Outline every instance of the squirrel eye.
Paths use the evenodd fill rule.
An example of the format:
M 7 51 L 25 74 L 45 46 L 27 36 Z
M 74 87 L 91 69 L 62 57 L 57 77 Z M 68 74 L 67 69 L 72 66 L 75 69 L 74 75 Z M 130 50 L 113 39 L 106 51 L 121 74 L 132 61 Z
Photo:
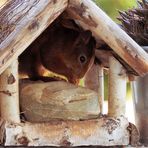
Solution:
M 80 55 L 79 58 L 79 62 L 83 64 L 86 63 L 87 59 L 88 58 L 84 55 Z

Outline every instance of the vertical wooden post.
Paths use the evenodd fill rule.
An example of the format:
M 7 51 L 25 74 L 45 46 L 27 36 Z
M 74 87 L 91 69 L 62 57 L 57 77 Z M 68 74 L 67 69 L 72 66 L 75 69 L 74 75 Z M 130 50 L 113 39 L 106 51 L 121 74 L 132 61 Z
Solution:
M 98 90 L 98 94 L 99 102 L 101 113 L 103 113 L 104 107 L 103 109 L 104 101 L 104 71 L 102 66 L 98 66 L 99 82 L 98 80 L 99 85 Z
M 104 82 L 103 67 L 101 65 L 97 65 L 95 63 L 87 73 L 85 77 L 85 79 L 84 83 L 86 87 L 95 91 L 98 93 L 98 98 L 100 109 L 100 113 L 103 113 L 103 109 L 104 95 Z
M 116 116 L 125 115 L 126 101 L 125 102 L 126 94 L 126 73 L 124 68 L 114 57 L 110 57 L 109 62 L 110 69 L 109 70 L 109 93 L 108 112 L 109 116 Z
M 18 61 L 16 60 L 1 74 L 0 79 L 0 101 L 1 117 L 6 120 L 14 122 L 20 122 L 19 105 L 19 101 L 18 84 Z

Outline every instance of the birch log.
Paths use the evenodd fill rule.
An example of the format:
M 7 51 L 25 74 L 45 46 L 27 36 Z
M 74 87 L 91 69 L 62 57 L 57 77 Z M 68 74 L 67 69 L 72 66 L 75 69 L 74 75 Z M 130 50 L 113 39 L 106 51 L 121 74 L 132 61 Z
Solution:
M 95 93 L 96 91 L 98 95 L 98 99 L 100 108 L 99 107 L 100 113 L 103 113 L 103 109 L 104 95 L 104 82 L 103 67 L 100 65 L 96 65 L 94 64 L 91 68 L 86 74 L 85 76 L 84 83 L 86 87 L 95 91 Z
M 66 147 L 77 146 L 88 146 L 92 145 L 94 146 L 98 145 L 103 146 L 127 145 L 131 144 L 136 145 L 138 141 L 137 135 L 138 136 L 137 130 L 133 130 L 133 128 L 131 128 L 129 123 L 126 118 L 122 117 L 118 117 L 120 118 L 104 118 L 92 120 L 80 121 L 52 121 L 47 123 L 33 124 L 27 122 L 27 123 L 16 124 L 8 123 L 5 126 L 6 135 L 5 146 L 13 146 L 11 145 L 20 146 L 62 146 Z M 135 131 L 137 132 L 132 132 Z
M 116 116 L 125 115 L 125 110 L 126 104 L 125 100 L 126 96 L 126 74 L 125 70 L 121 64 L 113 57 L 110 57 L 109 62 L 110 67 L 109 68 L 109 93 L 108 108 L 108 112 L 109 116 Z
M 71 17 L 73 17 L 76 21 L 76 22 L 80 24 L 83 28 L 91 30 L 96 38 L 96 39 L 100 38 L 106 42 L 126 63 L 139 75 L 143 75 L 147 73 L 148 73 L 148 55 L 133 39 L 129 36 L 114 22 L 91 0 L 69 0 L 68 10 L 67 10 Z
M 69 0 L 16 0 L 12 0 L 7 2 L 5 6 L 4 5 L 0 11 L 0 63 L 0 74 L 11 64 L 13 60 L 14 60 L 32 43 L 49 25 L 64 11 L 67 5 L 68 1 Z
M 0 89 L 0 99 L 1 117 L 5 120 L 12 121 L 17 123 L 20 122 L 19 104 L 18 83 L 18 61 L 16 60 L 1 74 L 0 79 L 0 84 L 1 82 Z
M 103 67 L 102 66 L 98 66 L 98 70 L 97 68 L 98 72 L 99 75 L 98 76 L 98 81 L 99 85 L 98 90 L 98 96 L 99 102 L 101 113 L 103 113 L 104 109 L 103 107 L 104 103 L 104 76 Z

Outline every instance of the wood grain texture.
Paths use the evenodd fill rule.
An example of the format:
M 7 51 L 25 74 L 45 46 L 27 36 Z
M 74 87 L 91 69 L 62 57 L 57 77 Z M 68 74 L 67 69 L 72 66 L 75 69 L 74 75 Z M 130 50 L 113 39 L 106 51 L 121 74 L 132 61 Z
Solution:
M 126 72 L 124 68 L 119 62 L 118 60 L 113 57 L 110 57 L 109 62 L 110 67 L 109 72 L 109 90 L 108 107 L 108 115 L 112 117 L 120 116 L 121 115 L 125 115 L 126 101 L 126 89 L 127 77 Z
M 84 78 L 84 85 L 88 88 L 95 91 L 95 93 L 96 91 L 98 96 L 99 108 L 97 108 L 101 111 L 99 112 L 103 114 L 103 110 L 104 98 L 104 76 L 103 67 L 101 65 L 95 64 L 89 69 L 89 70 L 86 74 Z
M 134 146 L 138 141 L 140 139 L 135 138 L 134 136 L 138 135 L 138 131 L 133 134 L 132 135 L 133 130 L 134 129 L 129 127 L 130 125 L 126 118 L 122 117 L 114 118 L 102 117 L 104 118 L 99 119 L 80 121 L 53 121 L 46 123 L 34 123 L 36 124 L 28 123 L 15 124 L 13 123 L 7 123 L 5 126 L 6 135 L 5 146 L 10 146 L 14 145 L 19 146 L 62 146 L 66 147 L 79 146 L 90 146 L 90 145 L 94 146 L 98 145 L 103 146 L 127 145 L 131 144 L 130 138 L 131 139 L 133 138 L 134 143 L 132 143 Z
M 67 6 L 67 0 L 26 0 L 28 1 L 20 0 L 12 0 L 14 1 L 9 1 L 5 6 L 4 5 L 0 11 L 0 64 L 0 73 L 1 73 L 10 65 L 12 61 L 18 57 L 37 37 L 48 27 L 51 22 L 55 19 L 64 11 Z
M 148 73 L 148 54 L 130 37 L 114 22 L 98 7 L 95 4 L 95 3 L 90 0 L 69 0 L 69 5 L 67 11 L 77 22 L 81 26 L 86 29 L 87 29 L 91 30 L 96 38 L 100 38 L 106 42 L 125 62 L 135 71 L 137 75 L 141 75 L 141 76 L 147 73 Z
M 98 100 L 97 93 L 89 89 L 71 84 L 63 81 L 45 82 L 47 83 L 40 81 L 30 81 L 26 79 L 22 79 L 20 85 L 20 101 L 21 111 L 24 112 L 25 119 L 30 122 L 47 122 L 53 120 L 80 120 L 97 118 L 99 116 L 100 110 Z
M 19 94 L 18 77 L 18 62 L 16 59 L 0 76 L 0 101 L 1 117 L 5 120 L 14 122 L 19 123 L 20 121 L 19 103 Z

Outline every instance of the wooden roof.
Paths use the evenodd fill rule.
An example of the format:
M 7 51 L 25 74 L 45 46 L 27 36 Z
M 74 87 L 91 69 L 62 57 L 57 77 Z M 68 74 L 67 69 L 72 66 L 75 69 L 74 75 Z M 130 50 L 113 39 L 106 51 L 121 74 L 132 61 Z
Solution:
M 17 59 L 17 58 L 53 21 L 65 10 L 67 11 L 71 18 L 77 21 L 77 23 L 85 29 L 90 29 L 97 40 L 101 38 L 101 39 L 105 41 L 124 62 L 135 71 L 136 74 L 141 75 L 148 73 L 148 54 L 119 27 L 115 23 L 97 6 L 90 0 L 26 0 L 28 1 L 20 0 L 11 0 L 4 5 L 0 11 L 0 74 L 11 64 L 13 60 Z

